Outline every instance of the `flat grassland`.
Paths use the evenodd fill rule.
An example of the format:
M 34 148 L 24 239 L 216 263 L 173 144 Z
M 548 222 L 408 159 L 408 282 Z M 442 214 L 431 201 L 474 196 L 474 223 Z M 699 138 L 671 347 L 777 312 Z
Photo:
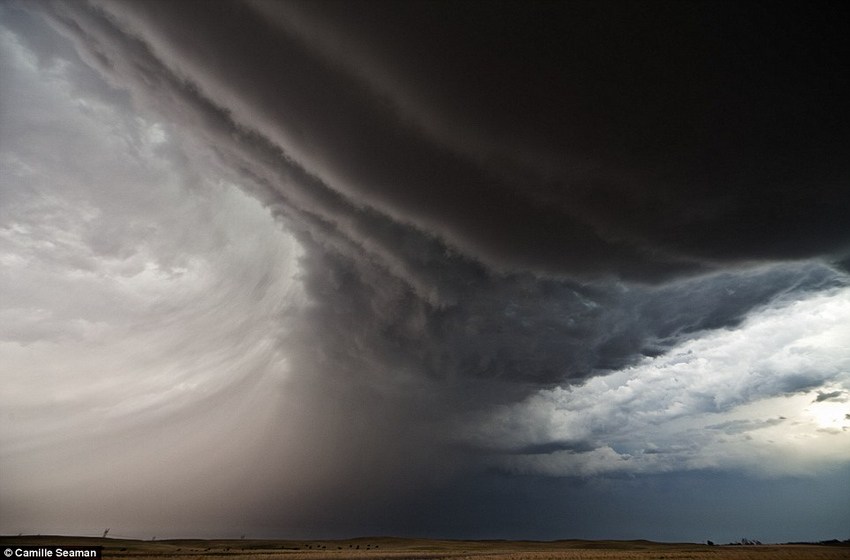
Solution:
M 66 546 L 75 545 L 102 546 L 104 558 L 130 560 L 342 560 L 346 559 L 387 560 L 630 560 L 850 560 L 850 547 L 809 545 L 713 546 L 689 543 L 658 543 L 647 541 L 592 541 L 572 540 L 550 541 L 474 541 L 413 539 L 382 537 L 339 540 L 195 540 L 191 539 L 146 541 L 105 538 L 54 536 L 0 536 L 0 546 L 5 547 L 18 544 L 45 546 Z

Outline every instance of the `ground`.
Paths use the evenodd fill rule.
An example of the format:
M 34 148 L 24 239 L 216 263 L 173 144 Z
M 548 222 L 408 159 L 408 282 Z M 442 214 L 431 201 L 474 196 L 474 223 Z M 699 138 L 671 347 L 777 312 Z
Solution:
M 349 558 L 375 560 L 435 560 L 439 559 L 506 560 L 615 560 L 619 559 L 644 560 L 667 559 L 672 560 L 699 559 L 724 560 L 850 560 L 850 546 L 792 545 L 722 546 L 688 543 L 656 543 L 647 541 L 476 541 L 405 539 L 384 537 L 341 540 L 296 541 L 292 540 L 127 540 L 123 539 L 56 536 L 0 536 L 0 548 L 16 545 L 60 546 L 81 545 L 103 547 L 103 557 L 130 560 L 229 560 L 340 560 Z

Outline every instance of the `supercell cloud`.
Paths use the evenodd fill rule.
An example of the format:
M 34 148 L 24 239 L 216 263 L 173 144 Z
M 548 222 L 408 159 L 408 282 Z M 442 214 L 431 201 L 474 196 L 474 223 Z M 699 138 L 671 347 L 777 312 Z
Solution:
M 732 540 L 743 530 L 764 541 L 845 537 L 850 495 L 832 486 L 850 474 L 850 226 L 848 76 L 840 53 L 848 18 L 843 5 L 753 7 L 705 3 L 552 3 L 132 2 L 91 0 L 86 2 L 7 2 L 0 5 L 0 350 L 3 385 L 0 436 L 0 531 L 97 534 L 109 525 L 118 536 L 341 536 L 382 533 L 478 537 L 627 537 Z M 704 516 L 689 522 L 681 503 L 664 488 L 709 511 L 723 511 L 741 496 L 746 528 Z M 623 513 L 626 496 L 656 511 L 656 528 Z

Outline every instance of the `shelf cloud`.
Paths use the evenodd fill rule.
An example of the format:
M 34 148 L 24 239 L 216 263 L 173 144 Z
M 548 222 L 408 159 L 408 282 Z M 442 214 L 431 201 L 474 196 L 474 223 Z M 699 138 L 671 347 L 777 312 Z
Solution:
M 225 536 L 226 531 L 267 536 L 345 536 L 356 533 L 445 535 L 455 519 L 454 536 L 489 537 L 533 506 L 538 486 L 558 481 L 566 518 L 612 488 L 633 482 L 688 478 L 696 504 L 726 477 L 760 482 L 807 479 L 813 500 L 850 469 L 850 276 L 848 79 L 840 53 L 847 8 L 837 4 L 764 8 L 697 3 L 497 3 L 135 2 L 89 0 L 84 2 L 8 2 L 0 6 L 0 293 L 0 354 L 4 363 L 0 449 L 1 531 L 99 533 L 107 525 L 128 536 Z M 846 504 L 806 521 L 807 499 L 796 492 L 753 524 L 765 540 L 834 538 L 850 517 Z M 519 525 L 512 537 L 629 536 L 612 500 L 596 526 Z M 500 519 L 470 513 L 456 502 L 494 478 L 530 485 L 523 498 L 494 498 Z M 648 538 L 696 538 L 661 493 L 647 502 L 670 512 L 671 534 L 639 535 Z M 443 519 L 423 519 L 424 512 L 443 507 Z

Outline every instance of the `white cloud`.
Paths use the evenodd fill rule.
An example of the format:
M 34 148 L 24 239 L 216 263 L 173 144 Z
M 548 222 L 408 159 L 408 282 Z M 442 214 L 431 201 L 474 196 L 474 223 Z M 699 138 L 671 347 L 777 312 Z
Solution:
M 840 395 L 850 394 L 850 288 L 843 287 L 801 296 L 798 301 L 773 304 L 754 313 L 738 327 L 701 333 L 660 357 L 646 359 L 635 366 L 591 379 L 581 385 L 541 390 L 521 403 L 504 407 L 479 422 L 467 434 L 470 441 L 495 450 L 498 463 L 511 470 L 554 475 L 584 475 L 611 472 L 659 472 L 675 470 L 741 468 L 766 475 L 807 473 L 811 469 L 850 461 L 850 409 Z M 817 397 L 831 393 L 829 401 Z
M 3 390 L 0 400 L 0 495 L 10 511 L 38 511 L 34 517 L 48 523 L 89 499 L 109 504 L 118 486 L 125 495 L 144 496 L 146 483 L 164 476 L 199 501 L 213 471 L 245 454 L 248 437 L 232 438 L 235 427 L 263 434 L 280 408 L 280 387 L 287 377 L 287 360 L 279 349 L 286 325 L 285 317 L 304 302 L 298 275 L 299 245 L 257 200 L 243 193 L 213 161 L 175 127 L 137 112 L 120 96 L 100 97 L 82 92 L 74 81 L 82 65 L 71 50 L 45 68 L 14 34 L 0 27 L 3 108 L 0 150 L 0 357 Z M 50 489 L 62 489 L 62 504 L 38 510 Z M 112 494 L 91 493 L 95 481 L 113 489 Z

